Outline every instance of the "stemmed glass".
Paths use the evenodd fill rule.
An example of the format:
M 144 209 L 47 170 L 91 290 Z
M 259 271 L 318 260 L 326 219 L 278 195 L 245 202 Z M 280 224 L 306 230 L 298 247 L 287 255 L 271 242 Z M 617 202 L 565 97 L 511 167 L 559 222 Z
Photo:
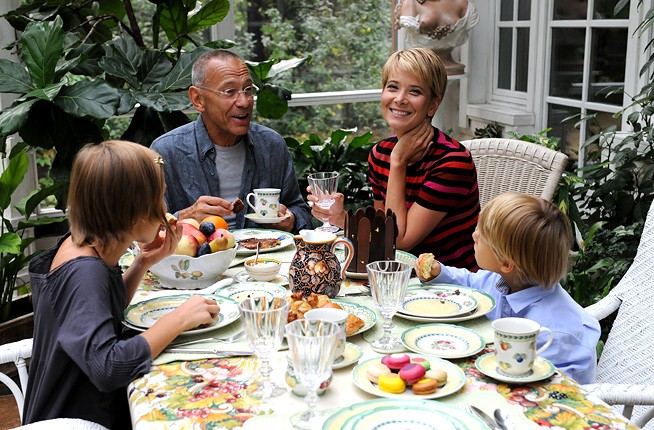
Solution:
M 406 293 L 411 270 L 411 266 L 405 263 L 398 261 L 377 261 L 366 265 L 372 296 L 380 312 L 385 320 L 383 324 L 384 335 L 371 343 L 372 348 L 376 351 L 384 353 L 400 351 L 406 349 L 399 339 L 390 336 L 393 327 L 392 318 L 403 303 Z
M 307 390 L 306 401 L 308 406 L 307 411 L 298 413 L 291 417 L 291 423 L 295 428 L 306 429 L 317 428 L 318 424 L 330 415 L 324 411 L 317 411 L 316 407 L 318 398 L 317 391 L 321 383 L 329 378 L 332 372 L 333 356 L 340 334 L 340 327 L 336 323 L 320 320 L 311 320 L 303 319 L 294 321 L 286 325 L 286 334 L 295 374 L 301 384 L 305 386 Z
M 270 357 L 271 353 L 278 350 L 283 340 L 284 327 L 286 323 L 290 304 L 284 298 L 276 298 L 256 297 L 246 299 L 239 303 L 239 308 L 244 324 L 244 328 L 253 351 L 261 361 L 260 372 L 262 376 L 261 383 L 248 387 L 248 395 L 258 399 L 266 399 L 284 394 L 287 390 L 270 381 L 270 375 L 272 371 L 270 364 Z
M 313 194 L 319 199 L 316 203 L 318 206 L 324 209 L 329 209 L 334 202 L 334 195 L 337 191 L 339 172 L 319 172 L 308 175 L 308 181 Z M 320 220 L 323 221 L 323 225 L 315 229 L 334 233 L 338 231 L 340 227 L 331 225 L 328 218 Z

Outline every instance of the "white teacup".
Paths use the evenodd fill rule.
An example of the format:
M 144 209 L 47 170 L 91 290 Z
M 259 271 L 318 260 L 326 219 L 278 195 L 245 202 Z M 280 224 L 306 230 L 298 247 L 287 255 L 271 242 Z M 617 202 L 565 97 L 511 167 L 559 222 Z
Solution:
M 258 189 L 254 189 L 252 193 L 250 193 L 245 197 L 248 204 L 255 212 L 258 217 L 266 218 L 277 217 L 280 207 L 279 201 L 281 190 L 276 188 L 262 188 Z M 251 202 L 251 197 L 254 197 L 254 203 Z
M 334 361 L 338 360 L 343 355 L 346 344 L 346 321 L 349 313 L 341 309 L 333 308 L 317 308 L 307 311 L 303 316 L 308 320 L 321 320 L 336 323 L 341 330 L 341 334 L 338 340 L 337 346 L 334 352 Z
M 495 355 L 498 366 L 497 371 L 502 374 L 510 376 L 520 376 L 527 375 L 533 372 L 534 362 L 537 356 L 546 350 L 550 345 L 553 339 L 553 335 L 550 329 L 545 327 L 541 327 L 538 323 L 530 319 L 510 317 L 498 319 L 492 322 L 492 326 L 494 330 L 494 339 Z M 548 333 L 548 339 L 542 347 L 536 350 L 536 339 L 542 333 Z

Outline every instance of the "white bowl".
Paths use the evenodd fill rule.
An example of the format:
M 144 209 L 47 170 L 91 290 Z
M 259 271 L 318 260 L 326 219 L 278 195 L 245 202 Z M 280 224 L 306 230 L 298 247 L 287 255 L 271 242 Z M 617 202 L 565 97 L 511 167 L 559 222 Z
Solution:
M 259 257 L 257 265 L 253 265 L 256 258 L 247 259 L 244 263 L 245 268 L 250 277 L 256 281 L 265 282 L 270 281 L 278 276 L 281 266 L 280 260 L 264 257 Z
M 165 258 L 150 268 L 151 272 L 158 276 L 163 286 L 178 289 L 197 289 L 206 287 L 218 280 L 220 275 L 226 271 L 229 267 L 236 254 L 236 247 L 230 249 L 209 254 L 198 257 L 191 257 L 183 255 L 171 255 Z

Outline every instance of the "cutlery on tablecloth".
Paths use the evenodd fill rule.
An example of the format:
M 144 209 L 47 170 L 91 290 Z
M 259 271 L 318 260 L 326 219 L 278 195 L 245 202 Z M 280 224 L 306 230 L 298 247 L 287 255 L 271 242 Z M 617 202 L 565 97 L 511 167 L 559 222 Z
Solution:
M 499 428 L 495 420 L 489 415 L 480 409 L 476 407 L 473 405 L 467 405 L 473 413 L 477 415 L 480 418 L 488 425 L 490 429 L 495 430 L 499 430 Z
M 509 416 L 506 412 L 499 408 L 494 410 L 494 418 L 501 430 L 515 430 L 512 424 Z
M 192 340 L 186 341 L 173 342 L 169 344 L 169 347 L 177 347 L 209 342 L 226 343 L 231 343 L 239 339 L 245 335 L 245 331 L 242 330 L 228 337 L 222 338 L 212 337 Z
M 214 354 L 218 356 L 226 357 L 235 356 L 250 356 L 254 354 L 253 351 L 222 350 L 218 348 L 192 348 L 175 347 L 171 348 L 168 348 L 164 350 L 167 353 L 177 353 L 200 354 Z

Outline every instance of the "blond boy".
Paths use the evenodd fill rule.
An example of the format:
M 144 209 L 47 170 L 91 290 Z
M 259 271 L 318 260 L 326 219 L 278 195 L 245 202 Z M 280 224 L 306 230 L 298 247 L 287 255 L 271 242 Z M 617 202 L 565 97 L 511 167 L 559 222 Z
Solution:
M 596 345 L 600 335 L 600 324 L 583 310 L 558 283 L 566 272 L 572 232 L 567 217 L 552 203 L 529 195 L 516 193 L 505 193 L 495 198 L 482 209 L 476 229 L 473 234 L 475 258 L 481 270 L 476 273 L 442 265 L 429 254 L 421 254 L 416 263 L 416 272 L 423 281 L 461 285 L 481 290 L 493 296 L 497 305 L 487 316 L 492 320 L 507 317 L 519 317 L 531 319 L 552 330 L 554 337 L 553 344 L 542 354 L 566 374 L 582 384 L 594 382 L 596 366 Z M 539 347 L 546 340 L 541 338 L 537 342 Z

